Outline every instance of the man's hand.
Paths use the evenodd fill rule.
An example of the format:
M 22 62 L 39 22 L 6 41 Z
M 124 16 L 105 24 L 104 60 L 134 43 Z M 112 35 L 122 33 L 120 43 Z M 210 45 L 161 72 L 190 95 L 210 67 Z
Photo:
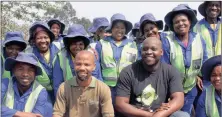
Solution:
M 199 88 L 203 91 L 203 83 L 200 77 L 197 76 L 197 84 Z
M 38 114 L 31 113 L 27 112 L 23 112 L 17 111 L 13 117 L 44 117 L 42 115 Z
M 171 107 L 170 106 L 169 103 L 162 103 L 160 107 L 155 111 L 155 113 L 160 111 L 167 110 Z

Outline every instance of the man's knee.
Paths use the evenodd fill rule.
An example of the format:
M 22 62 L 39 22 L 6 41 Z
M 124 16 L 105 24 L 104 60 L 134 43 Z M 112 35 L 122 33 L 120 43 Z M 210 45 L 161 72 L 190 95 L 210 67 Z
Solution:
M 190 115 L 186 112 L 181 111 L 177 111 L 175 112 L 171 115 L 168 117 L 190 117 Z

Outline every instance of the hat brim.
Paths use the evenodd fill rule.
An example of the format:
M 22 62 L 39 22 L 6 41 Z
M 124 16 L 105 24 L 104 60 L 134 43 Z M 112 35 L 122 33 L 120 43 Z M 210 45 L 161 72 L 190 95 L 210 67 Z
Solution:
M 5 62 L 5 67 L 4 65 L 5 69 L 5 70 L 10 71 L 12 71 L 12 69 L 16 63 L 20 62 L 30 64 L 34 66 L 35 66 L 37 71 L 36 72 L 36 76 L 43 74 L 42 73 L 42 69 L 38 66 L 30 62 L 26 61 L 20 61 L 13 58 L 7 58 Z
M 112 25 L 110 25 L 105 29 L 107 32 L 111 32 L 111 28 L 114 26 L 112 26 L 114 22 L 119 21 L 123 21 L 126 25 L 126 30 L 125 34 L 128 34 L 131 30 L 133 27 L 132 23 L 126 20 L 115 20 L 110 24 Z
M 39 24 L 38 24 L 34 25 L 34 26 L 30 28 L 30 32 L 29 43 L 31 39 L 34 39 L 33 35 L 34 37 L 33 33 L 34 31 L 37 27 L 41 27 L 45 29 L 50 38 L 50 43 L 52 43 L 55 39 L 55 35 L 50 31 L 52 30 L 50 30 L 43 25 Z
M 140 28 L 143 28 L 144 26 L 147 22 L 151 22 L 155 24 L 156 24 L 156 25 L 158 29 L 159 30 L 163 30 L 163 21 L 161 20 L 152 21 L 150 20 L 144 20 L 141 25 Z
M 101 27 L 102 27 L 102 26 L 106 28 L 110 25 L 106 24 L 101 24 L 101 25 L 94 27 L 96 26 L 89 27 L 88 30 L 89 32 L 94 33 Z
M 51 29 L 51 27 L 52 25 L 56 23 L 56 24 L 59 23 L 61 27 L 60 31 L 60 35 L 61 33 L 62 35 L 65 28 L 65 24 L 61 22 L 58 20 L 51 20 L 46 24 L 48 24 Z
M 27 47 L 27 43 L 25 42 L 26 41 L 18 37 L 12 37 L 11 39 L 4 41 L 3 46 L 4 48 L 6 44 L 14 41 L 17 42 L 22 43 L 24 46 L 25 47 L 21 49 L 23 50 Z
M 222 60 L 221 55 L 217 55 L 219 56 L 215 56 L 211 58 L 204 62 L 203 67 L 202 65 L 201 71 L 203 78 L 203 79 L 211 81 L 210 80 L 211 73 L 215 66 L 216 68 L 217 65 L 221 65 L 221 58 Z
M 174 31 L 173 26 L 173 25 L 172 21 L 174 16 L 179 13 L 183 13 L 189 16 L 187 17 L 190 18 L 191 22 L 190 30 L 191 29 L 194 27 L 198 20 L 197 19 L 195 14 L 193 10 L 189 9 L 187 9 L 185 10 L 172 11 L 167 14 L 164 19 L 166 24 L 170 29 L 172 31 Z
M 90 43 L 90 42 L 89 38 L 83 35 L 67 35 L 63 38 L 64 46 L 67 48 L 69 44 L 68 45 L 69 40 L 75 40 L 75 38 L 79 37 L 83 40 L 85 47 L 86 48 Z

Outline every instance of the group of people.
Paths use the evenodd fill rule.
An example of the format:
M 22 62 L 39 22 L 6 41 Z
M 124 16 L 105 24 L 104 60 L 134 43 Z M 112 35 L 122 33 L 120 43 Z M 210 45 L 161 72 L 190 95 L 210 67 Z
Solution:
M 1 54 L 1 74 L 2 78 L 1 93 L 1 115 L 4 117 L 114 117 L 190 117 L 195 113 L 196 117 L 221 117 L 221 55 L 221 36 L 222 30 L 221 17 L 221 1 L 206 1 L 199 5 L 198 10 L 203 17 L 199 22 L 196 17 L 197 11 L 191 8 L 186 4 L 179 4 L 164 17 L 165 27 L 162 20 L 157 20 L 152 13 L 147 13 L 142 16 L 139 21 L 133 26 L 131 22 L 127 20 L 123 14 L 117 13 L 112 16 L 110 21 L 105 17 L 100 17 L 94 18 L 92 26 L 87 30 L 94 35 L 88 38 L 86 29 L 80 24 L 69 25 L 67 34 L 62 34 L 66 26 L 62 22 L 57 19 L 52 19 L 47 22 L 39 21 L 34 22 L 29 30 L 29 45 L 24 39 L 23 33 L 19 31 L 12 31 L 6 33 Z M 126 34 L 131 33 L 129 37 Z

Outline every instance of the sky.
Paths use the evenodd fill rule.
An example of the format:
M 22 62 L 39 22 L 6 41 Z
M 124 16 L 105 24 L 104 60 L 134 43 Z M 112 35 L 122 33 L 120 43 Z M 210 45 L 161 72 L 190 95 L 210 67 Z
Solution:
M 165 15 L 169 12 L 175 7 L 179 4 L 188 4 L 192 9 L 196 9 L 198 11 L 198 6 L 203 2 L 71 2 L 71 3 L 76 11 L 77 18 L 78 17 L 85 17 L 93 21 L 93 18 L 98 17 L 106 17 L 110 21 L 111 16 L 116 13 L 122 13 L 126 18 L 128 20 L 134 25 L 134 23 L 139 22 L 141 16 L 147 13 L 152 13 L 157 20 L 164 20 Z M 197 12 L 197 19 L 199 20 L 203 18 L 199 13 L 200 12 Z

